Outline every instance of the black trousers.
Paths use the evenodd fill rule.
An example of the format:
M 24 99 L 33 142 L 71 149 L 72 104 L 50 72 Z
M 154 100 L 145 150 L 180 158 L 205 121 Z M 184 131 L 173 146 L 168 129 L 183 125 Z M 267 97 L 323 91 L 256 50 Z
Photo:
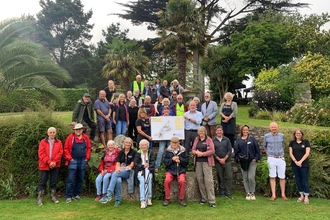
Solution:
M 90 136 L 90 140 L 94 140 L 97 126 L 96 123 L 88 119 L 85 120 L 84 118 L 83 120 L 91 129 Z
M 185 130 L 185 135 L 184 146 L 188 154 L 189 154 L 190 151 L 195 140 L 195 139 L 198 135 L 197 130 Z
M 39 170 L 40 174 L 40 179 L 38 189 L 38 191 L 44 190 L 46 189 L 46 185 L 49 177 L 50 181 L 50 190 L 56 190 L 57 179 L 58 179 L 59 168 L 52 168 L 54 169 L 46 170 Z
M 128 136 L 134 141 L 138 140 L 137 139 L 137 135 L 138 135 L 137 129 L 135 125 L 135 123 L 129 123 L 128 130 Z M 134 130 L 134 134 L 133 136 L 133 132 Z

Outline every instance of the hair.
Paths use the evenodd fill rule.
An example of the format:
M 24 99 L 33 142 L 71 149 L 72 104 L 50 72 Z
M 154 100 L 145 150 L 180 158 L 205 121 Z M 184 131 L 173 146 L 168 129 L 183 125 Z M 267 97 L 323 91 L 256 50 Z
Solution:
M 161 82 L 162 81 L 158 78 L 155 79 L 155 84 L 157 84 L 157 81 L 158 79 L 160 84 Z
M 165 98 L 161 95 L 159 95 L 157 98 L 157 102 L 159 99 L 160 98 L 164 99 Z
M 222 129 L 224 128 L 220 125 L 217 125 L 215 129 L 215 130 L 220 129 L 224 130 Z
M 204 133 L 207 137 L 207 130 L 204 126 L 200 126 L 198 129 L 199 132 L 200 130 L 204 131 Z
M 131 91 L 127 91 L 127 95 L 130 94 L 132 95 L 132 92 Z
M 147 96 L 146 94 L 145 99 L 147 99 L 151 100 L 151 98 L 148 94 Z
M 297 131 L 300 131 L 302 135 L 301 140 L 305 139 L 304 138 L 304 132 L 300 129 L 296 129 L 293 133 L 293 138 L 296 142 L 297 139 L 295 135 Z
M 141 148 L 141 145 L 145 143 L 147 144 L 147 145 L 149 149 L 149 141 L 145 139 L 142 139 L 139 144 L 139 148 Z
M 116 144 L 113 140 L 109 140 L 107 143 L 107 147 L 112 144 L 112 146 L 113 144 L 116 149 Z
M 137 75 L 136 78 L 140 78 L 141 80 L 141 75 Z
M 56 133 L 56 128 L 54 127 L 49 127 L 47 131 L 47 133 L 51 131 L 51 130 L 55 130 Z
M 140 114 L 143 113 L 147 114 L 146 110 L 144 109 L 146 108 L 139 108 L 138 113 L 138 119 L 141 119 Z
M 162 101 L 162 105 L 164 105 L 164 102 L 167 101 L 169 106 L 170 104 L 170 100 L 168 98 L 164 98 Z
M 176 83 L 178 85 L 179 84 L 178 79 L 177 81 L 176 79 L 172 81 L 172 83 Z
M 163 112 L 165 110 L 169 110 L 171 109 L 167 106 L 164 106 L 163 108 Z
M 177 96 L 177 100 L 180 96 L 183 100 L 183 96 L 180 94 L 178 94 Z
M 120 102 L 120 99 L 123 98 L 125 99 L 126 97 L 122 92 L 118 97 L 118 102 Z
M 131 145 L 131 149 L 134 149 L 133 141 L 130 137 L 126 137 L 124 140 L 123 144 L 123 148 L 121 149 L 124 149 L 124 144 L 128 139 L 130 141 Z
M 200 99 L 197 97 L 195 97 L 194 96 L 193 101 L 197 101 L 200 102 Z
M 244 127 L 247 127 L 249 130 L 249 126 L 247 125 L 243 125 L 240 129 L 240 134 L 241 138 L 243 135 L 243 131 Z
M 133 107 L 137 106 L 136 105 L 136 101 L 135 99 L 131 99 L 129 103 L 129 107 Z M 132 102 L 134 102 L 135 104 L 134 106 L 131 105 Z
M 114 91 L 115 87 L 114 81 L 113 80 L 109 80 L 108 82 L 108 86 L 110 82 L 111 84 L 112 82 L 112 86 L 110 91 Z M 109 88 L 110 88 L 111 87 L 109 87 Z
M 134 91 L 134 95 L 136 92 L 140 93 L 140 91 L 141 90 L 137 89 L 135 90 Z
M 226 96 L 229 95 L 230 95 L 231 99 L 233 99 L 234 95 L 230 92 L 226 92 L 228 93 L 225 93 L 223 98 L 226 99 Z

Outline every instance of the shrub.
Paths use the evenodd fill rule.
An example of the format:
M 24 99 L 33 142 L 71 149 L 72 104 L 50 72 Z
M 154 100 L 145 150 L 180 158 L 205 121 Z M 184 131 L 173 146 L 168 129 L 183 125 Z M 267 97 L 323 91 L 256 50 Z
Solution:
M 258 112 L 257 113 L 255 116 L 256 119 L 267 120 L 271 120 L 272 116 L 272 115 L 269 111 L 265 110 L 262 110 Z
M 292 103 L 287 100 L 283 99 L 281 93 L 276 89 L 269 90 L 265 90 L 257 89 L 254 94 L 252 101 L 257 107 L 258 105 L 258 109 L 272 111 L 276 111 L 274 110 L 280 111 L 284 111 L 288 109 L 292 106 Z

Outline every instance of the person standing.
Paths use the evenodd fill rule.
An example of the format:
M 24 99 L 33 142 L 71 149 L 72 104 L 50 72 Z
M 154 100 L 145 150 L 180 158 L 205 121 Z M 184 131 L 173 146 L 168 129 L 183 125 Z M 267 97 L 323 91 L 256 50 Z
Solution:
M 154 85 L 155 88 L 157 92 L 157 96 L 158 98 L 160 94 L 161 96 L 160 92 L 161 82 L 159 78 L 156 78 Z
M 111 80 L 108 81 L 108 86 L 104 88 L 104 90 L 106 93 L 106 98 L 110 104 L 111 106 L 113 103 L 116 91 L 114 82 Z
M 106 94 L 104 90 L 99 91 L 99 98 L 95 101 L 94 106 L 94 110 L 96 111 L 97 115 L 97 121 L 99 130 L 99 134 L 100 140 L 104 147 L 106 147 L 105 136 L 105 131 L 107 131 L 107 136 L 108 140 L 112 140 L 113 138 L 113 134 L 111 122 L 111 107 L 109 103 L 106 99 Z
M 213 139 L 215 150 L 214 159 L 215 157 L 215 166 L 217 171 L 219 182 L 219 184 L 220 198 L 224 198 L 226 196 L 230 199 L 234 199 L 231 193 L 232 187 L 232 181 L 233 173 L 231 163 L 231 157 L 232 147 L 229 139 L 223 135 L 223 129 L 221 125 L 217 125 L 215 129 L 216 136 Z
M 82 98 L 77 103 L 73 112 L 72 117 L 72 123 L 73 127 L 76 123 L 87 124 L 91 129 L 90 135 L 90 139 L 93 143 L 95 136 L 96 129 L 97 125 L 94 121 L 95 120 L 94 113 L 93 104 L 88 93 L 85 93 Z
M 167 86 L 168 84 L 167 80 L 163 80 L 163 83 L 159 91 L 161 96 L 162 94 L 163 98 L 170 98 L 171 92 L 170 94 L 170 90 Z
M 177 102 L 176 104 L 171 107 L 173 107 L 173 111 L 175 116 L 183 116 L 185 112 L 189 111 L 188 110 L 188 108 L 183 102 L 183 97 L 180 93 L 177 97 Z
M 189 104 L 189 112 L 188 110 L 185 114 L 184 112 L 184 121 L 185 137 L 184 146 L 188 153 L 190 152 L 191 147 L 195 140 L 198 135 L 197 131 L 202 121 L 203 117 L 202 113 L 196 110 L 196 103 L 193 101 L 192 100 Z
M 201 107 L 201 111 L 203 115 L 203 125 L 206 129 L 207 130 L 207 134 L 212 138 L 215 137 L 215 128 L 217 123 L 216 122 L 216 117 L 218 113 L 218 107 L 216 102 L 211 100 L 211 96 L 210 93 L 205 93 L 204 97 L 205 101 L 205 103 L 203 103 Z
M 198 128 L 198 135 L 195 139 L 192 149 L 192 154 L 196 156 L 194 156 L 194 162 L 199 190 L 201 195 L 201 199 L 199 204 L 204 205 L 208 200 L 210 207 L 215 207 L 215 199 L 214 186 L 212 168 L 215 165 L 214 160 L 214 156 L 215 151 L 213 142 L 211 138 L 207 134 L 206 128 L 202 126 Z
M 128 125 L 129 127 L 129 121 L 128 108 L 126 104 L 125 103 L 125 96 L 124 94 L 120 94 L 117 102 L 115 105 L 115 110 L 113 115 L 114 121 L 115 126 L 116 124 L 116 136 L 120 135 L 121 134 L 125 136 L 126 136 L 126 129 Z
M 240 163 L 243 180 L 244 187 L 246 192 L 246 200 L 256 200 L 255 193 L 255 176 L 257 164 L 257 161 L 261 158 L 260 153 L 260 149 L 259 145 L 257 141 L 253 136 L 249 135 L 249 128 L 246 124 L 240 128 L 240 138 L 237 139 L 235 149 L 235 161 Z
M 220 107 L 221 122 L 221 126 L 222 126 L 224 131 L 224 135 L 230 139 L 232 146 L 234 146 L 235 135 L 236 131 L 236 123 L 237 107 L 237 103 L 232 101 L 233 97 L 233 93 L 227 92 L 224 96 L 225 102 L 222 103 Z
M 128 131 L 128 137 L 129 137 L 135 142 L 136 142 L 138 133 L 136 128 L 135 123 L 138 117 L 138 112 L 139 108 L 136 106 L 136 102 L 135 99 L 132 99 L 128 107 L 129 120 Z M 133 136 L 133 132 L 134 130 L 134 134 Z
M 142 96 L 143 99 L 145 98 L 143 98 L 144 97 L 148 95 L 150 96 L 149 93 L 150 95 L 150 90 L 149 81 L 147 80 L 145 80 L 144 83 L 143 97 Z
M 144 108 L 140 108 L 138 111 L 138 119 L 136 120 L 135 125 L 137 129 L 138 134 L 137 137 L 137 141 L 138 147 L 140 142 L 143 139 L 145 139 L 149 141 L 152 141 L 151 133 L 150 122 L 148 118 L 147 117 L 147 113 L 145 109 Z
M 157 96 L 157 91 L 154 87 L 154 84 L 151 84 L 150 87 L 149 95 L 151 99 L 151 104 L 155 104 L 157 100 L 158 94 Z
M 144 93 L 144 89 L 145 87 L 144 82 L 140 81 L 142 80 L 141 75 L 137 75 L 136 78 L 135 82 L 134 80 L 131 87 L 131 90 L 129 91 L 134 91 L 138 90 L 139 92 L 139 96 L 141 97 Z
M 293 134 L 293 139 L 294 140 L 290 141 L 289 147 L 289 151 L 291 160 L 291 165 L 294 172 L 297 185 L 300 196 L 297 200 L 297 202 L 304 202 L 305 204 L 309 204 L 309 198 L 310 188 L 308 179 L 309 173 L 309 166 L 310 168 L 309 160 L 310 148 L 310 144 L 308 140 L 304 139 L 304 134 L 301 129 L 297 129 Z
M 267 157 L 267 161 L 269 165 L 269 170 L 270 184 L 272 195 L 270 199 L 272 201 L 276 200 L 276 178 L 278 175 L 279 179 L 281 192 L 281 196 L 283 200 L 287 201 L 288 199 L 285 194 L 285 183 L 286 185 L 285 176 L 286 164 L 284 156 L 284 135 L 278 132 L 278 127 L 277 123 L 273 122 L 270 125 L 270 131 L 272 132 L 266 133 L 264 137 L 263 146 L 266 151 Z
M 50 127 L 47 132 L 48 136 L 40 141 L 38 151 L 38 158 L 39 158 L 38 162 L 40 178 L 38 189 L 38 196 L 37 205 L 42 207 L 43 203 L 43 196 L 47 183 L 49 177 L 50 181 L 49 185 L 51 201 L 56 204 L 60 202 L 55 197 L 56 191 L 56 187 L 61 160 L 63 149 L 62 142 L 56 138 L 56 130 L 54 127 Z
M 178 95 L 176 91 L 174 90 L 170 93 L 172 94 L 170 98 L 170 105 L 173 106 L 177 103 L 177 95 Z
M 184 199 L 186 184 L 186 170 L 188 165 L 189 159 L 188 153 L 185 148 L 181 146 L 179 142 L 179 138 L 173 136 L 170 141 L 170 146 L 166 150 L 163 159 L 165 166 L 166 173 L 164 182 L 165 200 L 163 203 L 163 206 L 168 206 L 170 202 L 170 190 L 173 179 L 177 178 L 178 184 L 179 190 L 178 188 L 179 194 L 179 205 L 186 206 Z
M 77 123 L 74 128 L 74 132 L 69 135 L 66 139 L 64 147 L 64 153 L 65 165 L 68 166 L 68 176 L 66 186 L 66 203 L 70 203 L 74 199 L 78 201 L 82 200 L 80 196 L 82 190 L 82 186 L 86 169 L 87 163 L 90 159 L 91 149 L 90 139 L 87 135 L 83 133 L 83 124 Z

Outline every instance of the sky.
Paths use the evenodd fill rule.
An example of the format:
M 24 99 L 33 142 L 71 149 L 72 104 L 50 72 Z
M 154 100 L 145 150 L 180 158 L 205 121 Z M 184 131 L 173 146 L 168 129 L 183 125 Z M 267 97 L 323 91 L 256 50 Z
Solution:
M 93 10 L 93 15 L 90 21 L 90 23 L 94 24 L 94 27 L 91 33 L 93 35 L 92 42 L 97 42 L 103 38 L 101 30 L 105 30 L 111 23 L 115 23 L 120 22 L 122 29 L 129 29 L 128 37 L 138 39 L 145 39 L 149 37 L 156 37 L 155 33 L 147 30 L 146 25 L 140 26 L 133 26 L 129 21 L 121 19 L 117 16 L 109 14 L 114 13 L 122 13 L 124 8 L 115 3 L 117 2 L 126 3 L 130 1 L 137 1 L 135 0 L 81 0 L 82 3 L 86 12 L 91 9 Z M 12 17 L 18 17 L 23 14 L 27 14 L 34 15 L 40 11 L 39 0 L 7 0 L 2 2 L 0 9 L 0 21 Z M 320 14 L 323 12 L 330 12 L 330 7 L 325 6 L 326 0 L 293 0 L 294 3 L 301 2 L 308 3 L 312 5 L 308 8 L 300 9 L 301 14 L 311 14 L 313 13 Z M 227 6 L 231 8 L 235 8 L 239 9 L 242 4 L 243 0 L 222 0 Z M 326 26 L 326 30 L 330 28 L 330 24 Z

